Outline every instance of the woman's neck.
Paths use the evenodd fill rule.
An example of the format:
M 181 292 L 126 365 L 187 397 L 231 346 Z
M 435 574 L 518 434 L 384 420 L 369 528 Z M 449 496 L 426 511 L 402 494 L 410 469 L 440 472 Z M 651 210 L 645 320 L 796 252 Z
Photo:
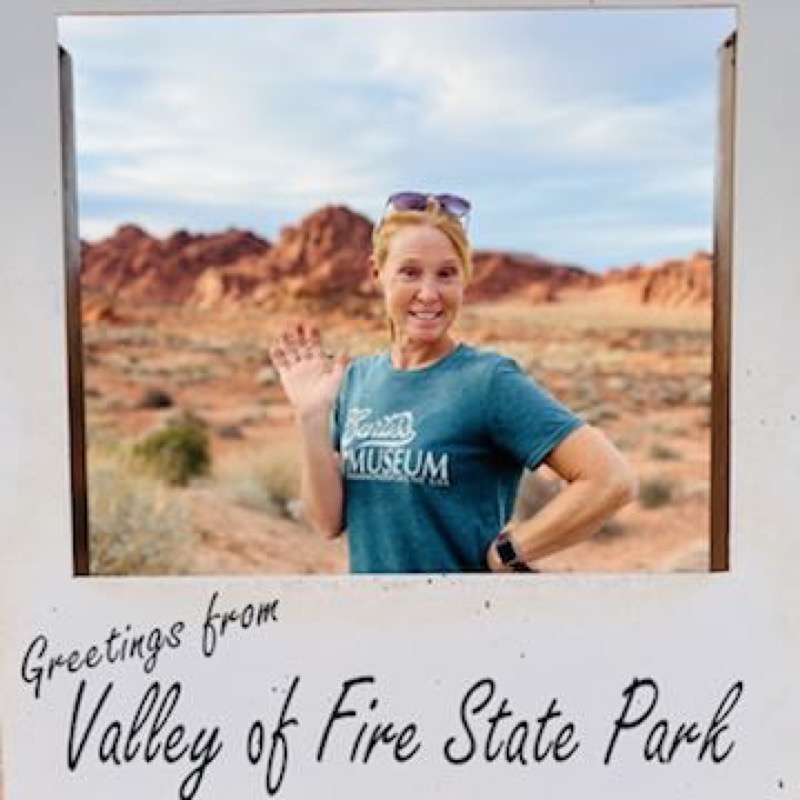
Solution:
M 452 337 L 447 336 L 442 339 L 432 343 L 394 342 L 391 348 L 391 360 L 394 368 L 411 370 L 418 369 L 428 366 L 443 358 L 455 349 L 456 343 Z

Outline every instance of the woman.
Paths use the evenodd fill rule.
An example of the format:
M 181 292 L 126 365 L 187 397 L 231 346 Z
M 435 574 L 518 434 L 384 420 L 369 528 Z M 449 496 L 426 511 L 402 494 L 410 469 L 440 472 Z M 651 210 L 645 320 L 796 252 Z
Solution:
M 597 430 L 584 423 L 525 376 L 513 360 L 456 341 L 452 332 L 472 270 L 470 250 L 463 222 L 470 203 L 456 196 L 401 192 L 390 197 L 385 215 L 374 230 L 371 266 L 383 293 L 392 338 L 389 351 L 353 360 L 325 358 L 317 328 L 301 323 L 282 334 L 270 352 L 299 425 L 303 452 L 303 501 L 308 519 L 317 530 L 332 538 L 347 529 L 352 572 L 530 571 L 529 563 L 576 543 L 601 527 L 607 518 L 632 498 L 636 485 L 631 470 L 616 448 Z M 534 517 L 515 525 L 509 524 L 522 471 L 547 463 L 568 485 Z

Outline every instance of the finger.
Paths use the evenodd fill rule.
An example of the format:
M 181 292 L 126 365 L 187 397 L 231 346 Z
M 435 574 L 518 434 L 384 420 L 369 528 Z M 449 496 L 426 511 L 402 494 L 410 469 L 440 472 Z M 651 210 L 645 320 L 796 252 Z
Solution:
M 309 346 L 312 348 L 315 355 L 322 355 L 322 343 L 319 329 L 316 326 L 312 325 L 308 327 L 307 333 Z
M 315 347 L 311 344 L 306 344 L 301 351 L 303 359 L 313 361 L 319 360 L 322 356 L 321 350 Z
M 309 358 L 315 358 L 321 355 L 318 336 L 316 342 L 313 333 L 313 326 L 304 323 L 301 325 L 302 339 L 302 344 L 304 351 L 304 355 Z
M 275 344 L 279 347 L 284 350 L 287 348 L 288 344 L 287 335 L 287 331 L 284 329 L 277 338 Z
M 297 337 L 296 329 L 287 329 L 282 337 L 281 344 L 285 357 L 289 363 L 295 363 L 301 360 L 300 346 Z
M 315 337 L 313 329 L 308 331 L 307 351 L 312 358 L 320 359 L 321 358 L 327 358 L 327 355 L 323 351 L 321 339 L 317 330 Z
M 302 350 L 295 339 L 287 339 L 282 349 L 287 362 L 291 365 L 295 364 L 303 360 L 304 355 Z
M 285 352 L 281 346 L 276 344 L 270 350 L 270 356 L 273 364 L 279 372 L 289 367 L 290 365 Z
M 296 336 L 299 347 L 304 348 L 307 343 L 307 339 L 305 325 L 302 321 L 298 321 L 296 328 Z
M 302 322 L 298 322 L 293 330 L 293 355 L 300 361 L 309 359 L 312 355 L 307 338 L 305 326 Z
M 320 333 L 318 327 L 311 322 L 306 322 L 304 326 L 304 330 L 307 343 L 314 345 L 318 344 L 321 340 Z

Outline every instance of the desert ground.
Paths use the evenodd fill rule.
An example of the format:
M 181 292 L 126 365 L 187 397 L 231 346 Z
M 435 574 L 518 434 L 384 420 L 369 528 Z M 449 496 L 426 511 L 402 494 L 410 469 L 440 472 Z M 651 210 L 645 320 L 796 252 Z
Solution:
M 325 541 L 304 525 L 298 499 L 298 457 L 292 416 L 268 356 L 269 345 L 282 327 L 298 317 L 255 309 L 220 311 L 130 305 L 117 308 L 113 321 L 98 320 L 84 326 L 85 401 L 93 571 L 110 573 L 273 574 L 346 573 L 346 541 Z M 708 567 L 711 363 L 710 312 L 709 308 L 658 308 L 614 302 L 613 286 L 606 291 L 539 305 L 513 300 L 467 305 L 457 335 L 466 342 L 493 348 L 514 357 L 529 374 L 614 441 L 635 466 L 640 482 L 640 496 L 588 541 L 537 563 L 541 570 L 605 572 L 704 570 Z M 188 414 L 206 430 L 211 454 L 208 472 L 179 487 L 137 473 L 128 455 L 138 440 Z M 334 311 L 316 319 L 328 349 L 355 356 L 385 347 L 388 339 L 381 320 L 352 320 Z M 522 484 L 517 512 L 532 514 L 559 486 L 544 466 Z

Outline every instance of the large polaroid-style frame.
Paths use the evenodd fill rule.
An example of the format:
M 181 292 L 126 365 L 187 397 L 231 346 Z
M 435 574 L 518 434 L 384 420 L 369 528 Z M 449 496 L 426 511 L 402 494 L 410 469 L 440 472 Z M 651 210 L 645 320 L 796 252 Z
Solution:
M 800 696 L 795 686 L 800 653 L 796 567 L 800 557 L 800 508 L 792 498 L 800 473 L 800 385 L 793 345 L 800 337 L 800 273 L 797 268 L 800 170 L 800 101 L 791 90 L 798 70 L 793 52 L 800 6 L 778 0 L 725 2 L 558 0 L 490 3 L 492 8 L 737 7 L 738 29 L 731 301 L 729 570 L 707 574 L 502 577 L 100 579 L 73 576 L 64 208 L 57 17 L 63 14 L 189 13 L 486 8 L 487 3 L 342 0 L 57 0 L 13 4 L 0 25 L 0 210 L 3 287 L 0 346 L 0 566 L 3 754 L 6 798 L 171 797 L 387 797 L 531 797 L 767 798 L 800 797 Z M 371 736 L 380 740 L 371 756 L 364 751 Z M 493 714 L 496 730 L 486 749 Z

